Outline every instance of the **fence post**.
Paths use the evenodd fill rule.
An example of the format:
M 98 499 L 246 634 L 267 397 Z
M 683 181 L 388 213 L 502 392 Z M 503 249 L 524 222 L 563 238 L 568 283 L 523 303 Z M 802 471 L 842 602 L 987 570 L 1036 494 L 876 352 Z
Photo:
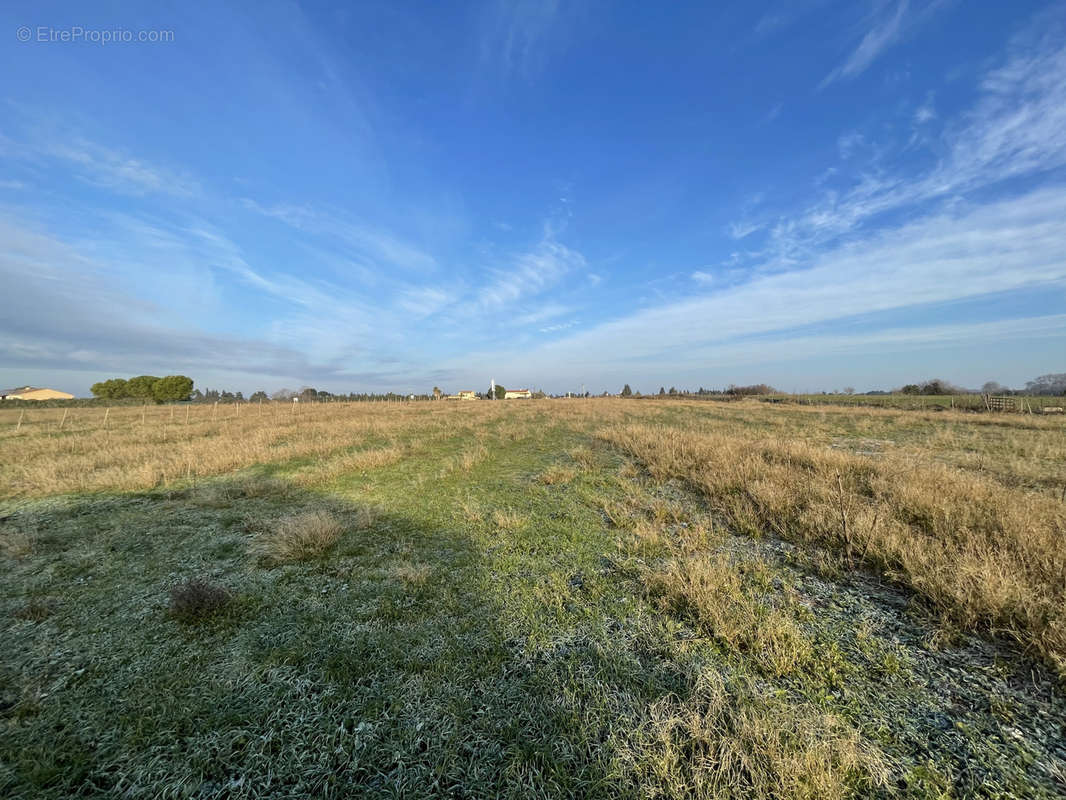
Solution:
M 62 430 L 68 413 L 68 409 L 64 407 L 64 412 L 60 422 L 58 430 Z
M 20 409 L 20 416 L 18 420 L 16 428 L 16 433 L 20 430 L 23 420 L 25 412 L 25 409 Z

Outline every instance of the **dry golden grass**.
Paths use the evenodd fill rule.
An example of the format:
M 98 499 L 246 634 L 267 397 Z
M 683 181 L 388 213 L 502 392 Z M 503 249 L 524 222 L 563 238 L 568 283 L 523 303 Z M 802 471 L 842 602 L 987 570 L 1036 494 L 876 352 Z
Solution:
M 1006 486 L 992 479 L 933 462 L 917 463 L 892 453 L 875 459 L 800 441 L 752 435 L 696 432 L 665 426 L 623 425 L 603 430 L 603 437 L 642 461 L 657 477 L 683 478 L 704 493 L 737 530 L 758 534 L 769 529 L 787 538 L 825 543 L 841 551 L 848 561 L 862 559 L 911 586 L 960 625 L 1007 632 L 1066 671 L 1066 519 L 1066 506 L 1046 496 Z
M 653 705 L 649 722 L 637 734 L 641 750 L 632 754 L 632 768 L 655 789 L 654 798 L 782 798 L 812 800 L 834 800 L 853 796 L 853 786 L 869 790 L 886 785 L 889 773 L 883 756 L 843 720 L 804 705 L 783 702 L 761 695 L 752 685 L 736 680 L 730 685 L 716 672 L 702 671 L 692 696 L 685 701 L 669 696 Z
M 761 665 L 775 676 L 787 675 L 806 664 L 812 656 L 812 644 L 791 617 L 776 609 L 760 598 L 745 579 L 744 572 L 759 568 L 758 563 L 736 564 L 722 553 L 675 558 L 663 566 L 645 571 L 644 580 L 648 594 L 664 610 L 691 621 L 730 650 L 740 653 L 757 656 Z
M 433 573 L 433 569 L 430 564 L 420 563 L 415 564 L 407 562 L 394 565 L 390 570 L 390 576 L 395 580 L 402 582 L 411 586 L 421 586 L 425 584 Z
M 538 477 L 539 482 L 545 485 L 554 485 L 570 483 L 577 476 L 577 471 L 571 468 L 560 465 L 553 465 L 542 472 Z
M 185 483 L 259 464 L 311 458 L 321 461 L 285 477 L 311 484 L 353 471 L 378 468 L 406 457 L 414 462 L 442 441 L 460 442 L 443 475 L 470 471 L 487 458 L 487 441 L 513 441 L 549 426 L 581 436 L 599 430 L 605 440 L 644 463 L 658 478 L 682 478 L 698 488 L 735 530 L 760 535 L 766 532 L 827 544 L 851 561 L 863 560 L 914 588 L 959 625 L 1007 632 L 1066 670 L 1066 502 L 1066 420 L 1055 417 L 772 405 L 749 401 L 728 404 L 685 401 L 575 400 L 525 403 L 365 403 L 235 409 L 231 407 L 72 409 L 63 422 L 63 409 L 29 410 L 20 426 L 17 411 L 0 410 L 0 495 L 11 498 L 87 491 L 130 490 Z M 616 524 L 631 529 L 645 519 L 664 524 L 677 520 L 669 503 L 636 512 L 624 504 L 604 510 Z M 577 470 L 594 469 L 600 455 L 585 445 L 567 450 Z M 561 465 L 541 480 L 565 481 L 570 467 Z M 14 553 L 31 545 L 8 538 L 4 552 Z
M 583 469 L 592 469 L 595 465 L 595 457 L 589 448 L 585 447 L 579 447 L 569 450 L 568 455 Z
M 403 446 L 390 445 L 384 447 L 365 449 L 329 458 L 323 461 L 301 469 L 292 476 L 293 483 L 302 486 L 313 486 L 349 474 L 363 472 L 396 463 L 404 457 L 406 451 Z
M 496 509 L 491 516 L 492 523 L 498 530 L 510 532 L 516 531 L 524 525 L 526 521 L 524 517 L 512 509 Z
M 345 531 L 344 522 L 334 514 L 324 510 L 315 510 L 287 516 L 275 520 L 267 532 L 259 536 L 253 549 L 258 557 L 267 563 L 280 563 L 304 560 L 318 556 L 334 546 Z

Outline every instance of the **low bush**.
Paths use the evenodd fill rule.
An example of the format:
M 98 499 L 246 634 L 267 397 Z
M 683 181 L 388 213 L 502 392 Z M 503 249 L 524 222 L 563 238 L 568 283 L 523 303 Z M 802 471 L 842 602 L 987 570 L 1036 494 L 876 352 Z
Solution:
M 194 623 L 208 619 L 225 609 L 232 600 L 232 593 L 227 589 L 200 578 L 194 578 L 173 586 L 170 591 L 170 610 L 173 615 L 184 622 Z

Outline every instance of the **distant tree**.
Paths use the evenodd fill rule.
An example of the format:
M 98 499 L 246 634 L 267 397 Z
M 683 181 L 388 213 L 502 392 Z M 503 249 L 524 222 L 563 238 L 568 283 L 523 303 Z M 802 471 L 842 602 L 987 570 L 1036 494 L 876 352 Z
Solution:
M 916 384 L 906 384 L 899 390 L 901 394 L 910 395 L 918 395 L 922 393 L 922 387 Z
M 621 397 L 631 397 L 633 393 L 630 386 L 627 382 L 621 391 Z
M 198 389 L 194 389 L 190 396 L 190 400 L 195 403 L 196 402 L 202 402 L 204 397 L 203 393 Z
M 667 395 L 666 394 L 665 388 L 661 386 L 659 392 L 657 393 L 661 396 Z
M 1066 395 L 1066 373 L 1059 373 L 1057 374 L 1046 374 L 1026 383 L 1026 391 L 1035 395 Z
M 298 396 L 299 396 L 301 402 L 311 401 L 317 399 L 318 392 L 312 387 L 303 387 L 300 391 Z
M 154 384 L 160 379 L 156 376 L 142 375 L 130 379 L 127 383 L 128 396 L 138 399 L 147 400 L 154 400 Z
M 95 397 L 109 399 L 121 399 L 129 396 L 128 382 L 125 379 L 115 378 L 92 384 L 91 388 L 92 393 Z
M 947 382 L 940 379 L 933 379 L 924 383 L 921 388 L 921 394 L 926 395 L 942 395 L 951 394 L 953 387 Z
M 777 390 L 773 387 L 766 384 L 757 384 L 745 386 L 737 386 L 731 384 L 728 388 L 725 393 L 736 397 L 777 394 Z
M 669 391 L 669 395 L 676 395 L 678 394 L 678 390 L 674 387 L 672 386 Z
M 847 395 L 854 395 L 855 391 L 854 387 L 849 386 L 844 388 L 843 392 Z
M 432 390 L 432 395 L 435 400 L 439 400 L 443 394 L 441 389 L 435 385 Z
M 497 384 L 494 391 L 495 393 L 495 399 L 500 400 L 504 399 L 506 394 L 506 390 L 504 386 Z
M 250 395 L 248 402 L 255 403 L 269 401 L 269 398 L 265 391 L 259 390 Z
M 271 399 L 278 401 L 290 401 L 296 395 L 291 389 L 283 388 L 271 394 Z
M 157 402 L 171 402 L 188 400 L 193 390 L 193 380 L 187 376 L 179 375 L 171 375 L 158 379 L 152 386 L 152 397 Z
M 987 381 L 981 386 L 981 394 L 998 395 L 1011 391 L 1007 387 L 996 381 Z

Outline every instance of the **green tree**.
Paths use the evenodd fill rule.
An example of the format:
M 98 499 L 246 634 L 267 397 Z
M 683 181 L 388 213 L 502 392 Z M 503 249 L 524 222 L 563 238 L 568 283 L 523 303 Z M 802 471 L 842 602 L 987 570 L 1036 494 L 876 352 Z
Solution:
M 262 390 L 258 390 L 252 394 L 249 398 L 249 402 L 255 403 L 258 402 L 268 402 L 269 398 L 266 393 L 266 392 Z
M 495 389 L 495 399 L 500 400 L 504 399 L 506 394 L 506 390 L 504 386 L 496 384 Z
M 666 395 L 666 391 L 664 387 L 660 387 L 659 393 L 657 393 L 661 396 L 662 396 Z
M 128 383 L 125 379 L 113 378 L 101 382 L 95 383 L 91 386 L 91 392 L 95 397 L 109 399 L 121 399 L 129 396 Z
M 193 390 L 193 380 L 187 376 L 179 375 L 169 375 L 155 381 L 152 387 L 152 396 L 155 401 L 160 403 L 167 402 L 185 401 L 189 399 Z
M 156 376 L 142 375 L 130 379 L 127 383 L 128 392 L 128 396 L 134 398 L 144 400 L 154 400 L 154 385 L 160 379 Z
M 633 393 L 631 387 L 627 382 L 624 386 L 621 392 L 621 397 L 631 397 Z

